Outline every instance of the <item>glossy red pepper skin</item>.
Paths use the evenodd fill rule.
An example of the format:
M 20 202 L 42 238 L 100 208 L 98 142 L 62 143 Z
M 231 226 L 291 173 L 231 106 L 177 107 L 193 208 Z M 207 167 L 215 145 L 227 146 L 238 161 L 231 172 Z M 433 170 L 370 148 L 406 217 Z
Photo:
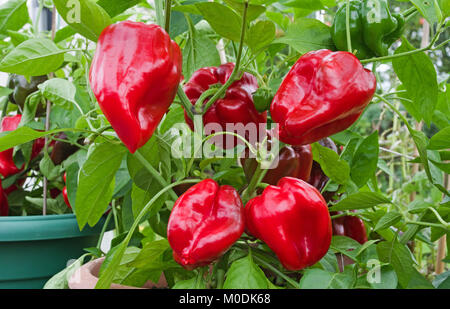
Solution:
M 270 108 L 272 119 L 279 124 L 279 135 L 282 142 L 293 145 L 299 145 L 310 144 L 348 128 L 359 118 L 365 108 L 370 102 L 376 90 L 376 79 L 373 73 L 363 67 L 359 61 L 353 54 L 346 52 L 334 52 L 327 50 L 319 50 L 307 53 L 300 57 L 283 81 L 273 100 Z
M 220 187 L 213 179 L 206 179 L 187 190 L 176 202 L 171 213 L 168 224 L 167 235 L 169 243 L 173 250 L 174 260 L 187 269 L 193 269 L 197 267 L 206 265 L 217 259 L 222 255 L 237 241 L 244 231 L 244 210 L 242 202 L 238 193 L 233 187 L 225 185 Z
M 179 47 L 160 26 L 137 22 L 125 21 L 111 25 L 104 29 L 99 38 L 96 50 L 90 70 L 90 84 L 103 112 L 120 139 L 132 153 L 145 144 L 150 138 L 174 99 L 181 77 L 182 55 Z
M 23 167 L 19 169 L 15 164 L 13 158 L 13 147 L 0 153 L 0 174 L 5 178 L 18 173 L 22 171 Z M 14 116 L 8 116 L 3 118 L 0 131 L 3 132 L 16 130 L 21 120 L 22 115 L 18 115 Z M 35 158 L 42 150 L 45 144 L 45 140 L 41 138 L 35 141 L 32 148 L 31 159 Z
M 257 79 L 249 73 L 245 72 L 240 80 L 233 82 L 226 92 L 224 97 L 216 101 L 206 112 L 203 116 L 203 124 L 206 125 L 211 123 L 215 123 L 219 125 L 224 132 L 226 128 L 226 124 L 236 124 L 240 123 L 244 125 L 255 123 L 257 128 L 261 124 L 265 124 L 267 120 L 267 112 L 260 113 L 256 109 L 253 100 L 252 93 L 258 89 Z M 194 105 L 203 92 L 209 89 L 209 87 L 215 84 L 224 85 L 229 78 L 235 66 L 235 63 L 227 63 L 217 67 L 210 67 L 202 68 L 196 71 L 184 87 L 184 91 L 191 102 Z M 195 128 L 192 121 L 185 111 L 185 119 L 188 125 L 193 129 Z M 224 145 L 225 136 L 219 139 L 215 139 L 215 143 Z M 229 148 L 225 143 L 225 148 Z
M 368 241 L 367 232 L 363 220 L 355 216 L 346 216 L 342 217 L 336 218 L 332 220 L 333 235 L 346 236 L 355 240 L 361 244 L 363 244 Z M 331 214 L 333 215 L 340 214 L 338 212 Z
M 68 208 L 72 209 L 72 208 L 69 201 L 68 197 L 67 188 L 65 185 L 62 191 L 62 193 L 64 201 L 68 207 Z
M 286 177 L 280 180 L 277 186 L 268 186 L 261 195 L 250 200 L 245 207 L 246 226 L 250 234 L 263 241 L 273 250 L 284 267 L 289 270 L 299 270 L 317 263 L 327 252 L 331 243 L 332 231 L 331 221 L 327 206 L 319 191 L 307 183 L 299 179 Z
M 9 206 L 6 191 L 5 193 L 1 183 L 1 179 L 0 181 L 0 217 L 3 216 L 8 216 L 9 212 Z

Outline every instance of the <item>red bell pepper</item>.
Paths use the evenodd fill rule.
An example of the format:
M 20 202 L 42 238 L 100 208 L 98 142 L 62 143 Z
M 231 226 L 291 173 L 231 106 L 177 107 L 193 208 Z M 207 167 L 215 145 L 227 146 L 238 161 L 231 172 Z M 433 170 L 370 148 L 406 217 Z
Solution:
M 148 141 L 174 99 L 181 76 L 182 56 L 179 46 L 171 40 L 166 31 L 157 25 L 148 25 L 140 22 L 124 21 L 106 27 L 100 35 L 92 64 L 90 70 L 90 84 L 103 112 L 118 136 L 127 147 L 132 154 Z
M 348 128 L 359 118 L 365 108 L 370 102 L 376 90 L 376 79 L 373 73 L 363 67 L 359 61 L 353 54 L 346 52 L 332 52 L 328 50 L 320 50 L 307 53 L 300 57 L 284 79 L 272 102 L 270 110 L 272 118 L 279 126 L 279 135 L 282 142 L 293 145 L 299 145 L 310 144 Z
M 311 145 L 293 146 L 287 145 L 281 149 L 277 162 L 277 166 L 268 170 L 262 181 L 264 183 L 276 185 L 282 177 L 292 177 L 301 179 L 305 181 L 308 181 L 310 177 L 313 160 Z M 251 179 L 256 169 L 258 164 L 255 158 L 248 158 L 249 151 L 247 151 L 246 158 L 241 159 L 241 163 L 248 181 Z M 267 142 L 267 149 L 270 150 L 272 144 L 270 132 Z
M 252 93 L 258 89 L 257 79 L 251 74 L 244 72 L 241 79 L 233 82 L 226 92 L 224 97 L 216 101 L 206 112 L 203 116 L 203 124 L 206 125 L 212 123 L 220 125 L 222 131 L 226 131 L 226 124 L 242 124 L 245 126 L 251 123 L 256 124 L 256 129 L 261 124 L 265 124 L 267 120 L 267 112 L 259 113 L 256 109 L 253 100 Z M 211 86 L 217 84 L 222 85 L 226 83 L 235 67 L 235 63 L 229 63 L 216 67 L 208 67 L 197 70 L 186 84 L 183 89 L 193 105 L 197 102 L 198 98 Z M 223 145 L 227 148 L 232 148 L 236 145 L 229 145 L 222 142 L 227 139 L 224 137 L 213 139 L 217 145 Z M 185 111 L 185 119 L 190 128 L 194 129 L 193 121 L 188 116 Z M 215 132 L 205 132 L 208 134 Z
M 267 186 L 262 194 L 250 200 L 245 207 L 246 226 L 250 234 L 263 241 L 273 250 L 284 267 L 289 270 L 299 270 L 312 265 L 319 261 L 327 252 L 331 243 L 332 231 L 330 216 L 327 206 L 319 191 L 307 183 L 299 179 L 288 177 L 280 179 L 278 186 Z
M 0 174 L 5 178 L 18 173 L 22 171 L 23 167 L 19 169 L 15 164 L 13 158 L 13 147 L 4 151 L 0 152 Z M 21 120 L 22 115 L 18 115 L 14 116 L 10 116 L 4 117 L 2 121 L 1 126 L 0 132 L 12 131 L 16 130 Z M 35 140 L 32 148 L 31 159 L 35 158 L 42 150 L 46 141 L 42 138 Z
M 7 195 L 3 188 L 0 179 L 0 217 L 3 216 L 8 216 L 9 211 L 9 207 L 8 202 Z
M 357 241 L 361 244 L 363 244 L 368 241 L 366 229 L 363 220 L 355 216 L 345 216 L 343 217 L 336 218 L 332 220 L 333 235 L 346 236 L 353 239 Z M 338 212 L 333 212 L 332 215 L 340 214 Z
M 174 260 L 187 269 L 193 269 L 197 267 L 206 265 L 217 259 L 222 255 L 237 241 L 244 231 L 244 210 L 242 202 L 238 193 L 233 187 L 225 185 L 220 187 L 213 179 L 206 179 L 187 190 L 176 202 L 173 208 L 169 219 L 167 233 L 168 240 L 173 250 Z

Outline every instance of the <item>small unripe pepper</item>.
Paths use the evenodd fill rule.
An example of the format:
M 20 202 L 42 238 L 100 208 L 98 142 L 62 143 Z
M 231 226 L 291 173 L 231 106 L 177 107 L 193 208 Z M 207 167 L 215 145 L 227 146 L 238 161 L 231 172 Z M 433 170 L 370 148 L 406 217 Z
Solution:
M 307 183 L 299 179 L 286 177 L 280 180 L 277 186 L 269 186 L 265 188 L 263 194 L 252 199 L 247 203 L 245 209 L 246 227 L 250 234 L 263 241 L 273 250 L 284 267 L 289 270 L 299 270 L 312 265 L 319 261 L 327 252 L 331 243 L 332 231 L 330 216 L 326 203 L 319 191 Z
M 238 193 L 233 187 L 225 185 L 220 187 L 213 179 L 206 179 L 195 185 L 186 191 L 176 202 L 173 208 L 169 219 L 167 231 L 167 236 L 169 243 L 173 250 L 174 260 L 187 269 L 193 269 L 197 267 L 206 265 L 217 259 L 227 251 L 240 237 L 244 230 L 244 210 L 242 202 Z
M 388 50 L 391 45 L 402 36 L 405 26 L 405 18 L 400 14 L 391 14 L 387 0 L 351 0 L 349 4 L 350 16 L 349 24 L 352 47 L 352 49 L 357 51 L 356 56 L 361 59 L 384 56 L 388 55 Z M 346 16 L 347 7 L 345 1 L 342 6 L 337 10 L 331 29 L 332 38 L 338 50 L 342 50 L 347 51 L 347 39 Z
M 284 79 L 272 102 L 270 111 L 273 120 L 279 124 L 279 137 L 282 142 L 293 145 L 300 145 L 311 144 L 319 140 L 337 133 L 350 127 L 360 116 L 373 97 L 376 89 L 376 79 L 373 73 L 363 67 L 359 61 L 353 54 L 346 52 L 334 52 L 327 50 L 320 50 L 307 53 L 300 57 Z
M 145 144 L 150 138 L 175 97 L 181 74 L 182 57 L 179 46 L 172 40 L 164 29 L 157 25 L 150 25 L 140 22 L 124 21 L 106 27 L 100 35 L 90 70 L 90 84 L 103 112 L 120 139 L 132 153 Z

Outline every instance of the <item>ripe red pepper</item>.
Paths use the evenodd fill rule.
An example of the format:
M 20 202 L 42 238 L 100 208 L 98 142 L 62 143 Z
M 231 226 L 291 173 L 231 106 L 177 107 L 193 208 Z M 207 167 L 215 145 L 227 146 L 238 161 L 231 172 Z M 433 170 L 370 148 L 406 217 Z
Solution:
M 353 239 L 357 241 L 361 244 L 363 244 L 368 241 L 366 229 L 363 220 L 355 216 L 345 216 L 343 217 L 336 218 L 332 220 L 333 235 L 346 236 Z M 339 212 L 335 212 L 331 215 L 339 214 Z
M 319 261 L 327 252 L 331 243 L 332 231 L 330 216 L 327 206 L 319 191 L 307 183 L 299 179 L 288 177 L 280 179 L 278 186 L 267 186 L 262 194 L 250 200 L 245 207 L 246 226 L 250 234 L 263 241 L 273 250 L 284 267 L 289 270 L 299 270 L 312 265 Z
M 217 123 L 221 127 L 222 131 L 226 131 L 226 124 L 236 124 L 240 123 L 245 125 L 252 123 L 256 124 L 257 128 L 262 123 L 266 123 L 267 119 L 267 112 L 260 113 L 256 110 L 252 95 L 258 88 L 257 79 L 251 74 L 244 72 L 241 79 L 233 82 L 226 92 L 224 97 L 216 101 L 206 112 L 203 116 L 203 124 Z M 184 87 L 184 91 L 191 102 L 194 105 L 203 92 L 209 89 L 210 86 L 217 84 L 225 84 L 229 78 L 235 66 L 235 63 L 229 63 L 216 67 L 210 67 L 202 68 L 196 71 Z M 230 148 L 229 146 L 220 141 L 226 140 L 225 136 L 215 140 L 216 145 L 225 145 L 225 148 Z M 195 128 L 192 121 L 185 111 L 185 119 L 188 125 L 193 129 Z M 208 134 L 215 132 L 207 132 Z
M 140 22 L 124 21 L 106 27 L 100 35 L 90 71 L 90 84 L 103 112 L 118 136 L 127 147 L 132 154 L 148 141 L 174 99 L 181 77 L 182 55 L 179 47 L 159 25 L 148 25 Z
M 313 160 L 311 145 L 293 146 L 287 145 L 281 149 L 278 160 L 278 165 L 274 168 L 268 170 L 262 181 L 264 183 L 276 185 L 282 177 L 292 177 L 301 179 L 305 181 L 308 181 L 310 177 Z M 251 179 L 256 169 L 258 164 L 255 158 L 243 158 L 241 161 L 247 180 Z M 268 145 L 267 149 L 270 150 L 272 142 L 270 138 L 267 141 Z
M 13 158 L 13 147 L 0 153 L 0 174 L 5 178 L 18 173 L 22 171 L 23 167 L 19 169 L 15 164 Z M 21 120 L 22 115 L 18 115 L 14 116 L 10 116 L 4 117 L 2 121 L 1 126 L 0 132 L 12 131 L 16 130 Z M 35 141 L 32 148 L 31 159 L 35 158 L 41 151 L 44 148 L 45 140 L 41 138 Z
M 283 81 L 272 102 L 270 111 L 273 120 L 279 124 L 279 135 L 282 142 L 294 145 L 310 144 L 348 128 L 358 119 L 371 100 L 376 90 L 376 79 L 373 73 L 363 67 L 359 61 L 353 54 L 346 52 L 332 52 L 328 50 L 319 50 L 304 54 L 291 69 Z
M 1 183 L 1 179 L 0 181 L 0 217 L 3 216 L 8 216 L 9 210 L 9 206 L 6 191 L 5 193 Z
M 238 193 L 233 187 L 225 185 L 220 187 L 213 179 L 206 179 L 187 190 L 176 202 L 173 208 L 169 219 L 167 233 L 168 240 L 173 250 L 174 260 L 187 269 L 193 269 L 197 267 L 206 265 L 217 259 L 222 255 L 237 241 L 244 231 L 244 210 L 242 202 Z
M 62 191 L 62 193 L 64 201 L 68 207 L 68 208 L 72 209 L 72 208 L 69 201 L 68 197 L 67 188 L 65 185 Z

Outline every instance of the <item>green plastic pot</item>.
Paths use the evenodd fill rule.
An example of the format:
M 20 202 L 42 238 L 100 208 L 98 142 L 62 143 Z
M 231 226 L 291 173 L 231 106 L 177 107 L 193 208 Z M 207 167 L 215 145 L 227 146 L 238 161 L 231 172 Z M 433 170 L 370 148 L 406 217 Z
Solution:
M 75 215 L 70 214 L 59 215 L 16 217 L 0 217 L 0 289 L 40 289 L 54 275 L 66 267 L 68 260 L 79 258 L 83 253 L 85 248 L 96 246 L 105 220 L 102 218 L 97 225 L 91 228 L 87 226 L 80 232 Z

